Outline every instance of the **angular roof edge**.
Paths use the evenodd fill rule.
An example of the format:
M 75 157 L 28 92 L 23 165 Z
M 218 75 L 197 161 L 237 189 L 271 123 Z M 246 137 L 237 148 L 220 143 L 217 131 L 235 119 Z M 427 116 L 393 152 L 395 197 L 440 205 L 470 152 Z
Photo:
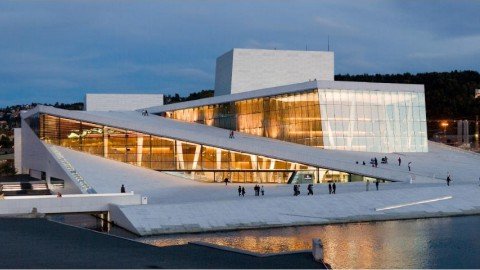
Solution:
M 216 96 L 209 98 L 171 104 L 146 108 L 150 113 L 158 113 L 168 111 L 188 108 L 223 103 L 255 98 L 292 93 L 315 89 L 331 89 L 354 90 L 390 91 L 420 92 L 424 92 L 424 85 L 416 84 L 404 84 L 382 83 L 361 82 L 343 81 L 309 81 L 305 82 L 268 88 L 261 89 L 227 95 Z
M 257 155 L 274 159 L 303 164 L 333 170 L 341 171 L 389 180 L 398 181 L 402 179 L 408 179 L 409 172 L 394 171 L 386 168 L 375 168 L 375 170 L 368 166 L 356 166 L 351 163 L 359 158 L 351 155 L 358 152 L 322 149 L 253 135 L 238 132 L 234 140 L 228 137 L 228 130 L 194 123 L 189 123 L 158 116 L 142 116 L 140 112 L 130 111 L 116 111 L 102 112 L 72 111 L 40 105 L 21 115 L 25 118 L 36 113 L 44 113 L 52 115 L 111 127 L 124 129 L 152 135 L 225 149 L 232 151 Z M 376 153 L 364 152 L 366 156 L 370 157 Z

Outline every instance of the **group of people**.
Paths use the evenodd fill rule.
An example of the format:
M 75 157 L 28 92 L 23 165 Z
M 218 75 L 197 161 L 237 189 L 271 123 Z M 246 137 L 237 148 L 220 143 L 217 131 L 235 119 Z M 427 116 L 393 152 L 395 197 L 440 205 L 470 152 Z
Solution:
M 149 115 L 147 110 L 143 110 L 142 112 L 142 116 L 148 116 Z
M 331 183 L 330 182 L 328 187 L 329 189 L 329 194 L 336 194 L 336 185 L 334 181 L 333 184 Z
M 229 136 L 230 139 L 234 139 L 235 138 L 234 135 L 234 131 L 232 131 L 234 130 L 230 131 Z
M 408 162 L 407 166 L 409 171 L 411 171 L 411 166 L 412 162 Z M 401 163 L 402 161 L 400 157 L 398 157 L 398 166 L 401 166 Z
M 244 197 L 246 193 L 245 188 L 246 187 L 239 186 L 238 189 L 238 195 Z
M 379 188 L 379 182 L 378 178 L 375 182 L 376 189 L 378 192 Z M 367 180 L 366 185 L 366 191 L 369 191 L 369 188 L 370 182 L 371 181 Z
M 297 184 L 293 185 L 294 196 L 297 196 L 301 194 L 300 189 L 301 185 L 300 184 Z M 334 181 L 332 186 L 332 183 L 329 183 L 329 194 L 335 194 L 336 190 L 336 185 Z M 308 184 L 307 187 L 307 195 L 314 195 L 313 190 L 313 184 Z
M 372 166 L 373 167 L 378 167 L 378 161 L 376 157 L 372 158 L 371 157 L 370 163 Z M 383 165 L 388 163 L 388 159 L 385 155 L 385 157 L 383 157 L 381 161 Z M 409 171 L 411 171 L 411 168 L 412 162 L 408 162 L 407 166 Z M 401 166 L 401 163 L 402 161 L 400 157 L 398 157 L 398 166 Z M 364 162 L 363 160 L 362 165 L 366 165 L 365 160 Z M 356 164 L 359 164 L 358 160 L 357 162 L 356 160 Z
M 259 185 L 255 185 L 254 188 L 255 197 L 256 196 L 260 196 L 260 192 L 263 197 L 264 195 L 264 188 L 262 184 L 261 188 Z

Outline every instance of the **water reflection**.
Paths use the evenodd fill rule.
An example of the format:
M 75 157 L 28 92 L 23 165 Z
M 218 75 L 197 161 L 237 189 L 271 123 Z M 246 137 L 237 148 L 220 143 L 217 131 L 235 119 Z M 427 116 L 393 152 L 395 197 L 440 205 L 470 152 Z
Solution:
M 229 246 L 261 253 L 271 253 L 311 249 L 311 238 L 320 238 L 324 241 L 325 260 L 335 268 L 480 268 L 480 238 L 475 230 L 480 224 L 480 216 L 450 218 L 380 222 L 337 225 L 280 228 L 276 229 L 254 230 L 204 234 L 190 234 L 140 238 L 139 241 L 158 246 L 164 246 L 184 244 L 193 241 L 200 241 Z

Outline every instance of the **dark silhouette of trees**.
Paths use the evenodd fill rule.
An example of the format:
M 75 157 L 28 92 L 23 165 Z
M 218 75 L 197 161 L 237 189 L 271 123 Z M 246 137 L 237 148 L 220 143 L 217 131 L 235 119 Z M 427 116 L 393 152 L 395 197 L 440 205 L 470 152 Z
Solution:
M 169 104 L 187 101 L 200 99 L 204 98 L 213 97 L 214 93 L 214 90 L 200 90 L 202 91 L 190 93 L 187 97 L 182 97 L 177 93 L 173 95 L 165 95 L 164 98 L 164 104 Z

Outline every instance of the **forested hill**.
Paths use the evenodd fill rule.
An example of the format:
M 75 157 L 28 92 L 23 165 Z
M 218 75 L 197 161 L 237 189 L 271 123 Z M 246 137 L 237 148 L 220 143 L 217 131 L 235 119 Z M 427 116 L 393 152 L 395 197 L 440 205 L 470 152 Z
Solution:
M 480 115 L 480 98 L 474 99 L 474 93 L 475 89 L 480 89 L 480 74 L 475 71 L 453 71 L 451 72 L 437 72 L 410 74 L 410 73 L 399 74 L 351 75 L 336 75 L 334 80 L 343 81 L 357 81 L 370 82 L 393 83 L 424 84 L 425 88 L 427 119 L 435 120 L 442 119 L 475 119 L 475 115 Z

